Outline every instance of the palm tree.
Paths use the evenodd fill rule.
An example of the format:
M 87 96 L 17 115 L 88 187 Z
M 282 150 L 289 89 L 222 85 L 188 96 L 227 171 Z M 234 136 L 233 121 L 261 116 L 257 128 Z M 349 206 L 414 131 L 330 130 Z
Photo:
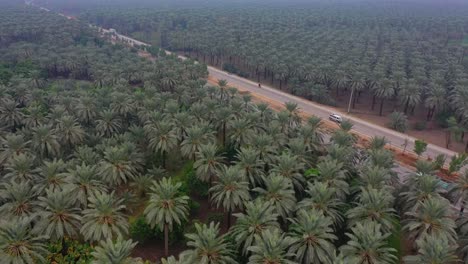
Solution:
M 20 108 L 18 108 L 19 104 L 9 98 L 2 98 L 0 106 L 0 123 L 2 127 L 5 126 L 13 130 L 13 131 L 20 126 L 24 119 L 24 115 Z
M 66 175 L 63 173 L 66 169 L 66 164 L 61 160 L 54 159 L 54 160 L 50 162 L 48 161 L 44 161 L 44 165 L 40 168 L 39 176 L 37 182 L 42 188 L 43 190 L 48 189 L 55 190 L 59 190 L 63 188 L 66 183 Z
M 290 180 L 293 184 L 295 189 L 300 192 L 304 190 L 303 186 L 305 182 L 304 175 L 300 172 L 304 169 L 304 164 L 297 159 L 297 157 L 290 154 L 286 152 L 277 157 L 276 163 L 272 168 L 271 172 L 278 175 Z
M 96 131 L 102 136 L 109 137 L 115 134 L 118 134 L 122 129 L 122 125 L 123 127 L 121 120 L 117 117 L 113 111 L 109 110 L 104 110 L 99 114 L 99 118 L 96 121 Z
M 414 80 L 407 80 L 407 81 L 400 91 L 399 90 L 399 95 L 398 95 L 400 100 L 404 106 L 404 113 L 407 114 L 409 108 L 412 108 L 419 104 L 421 100 L 421 92 L 420 87 L 416 84 Z
M 99 163 L 99 172 L 102 176 L 105 181 L 115 186 L 120 185 L 127 182 L 129 179 L 133 179 L 137 173 L 136 169 L 134 165 L 131 161 L 129 155 L 128 151 L 123 147 L 109 147 L 104 151 L 104 155 L 103 159 Z
M 343 223 L 343 218 L 340 212 L 340 208 L 343 204 L 337 196 L 335 188 L 326 186 L 327 184 L 317 181 L 313 183 L 308 183 L 308 187 L 306 193 L 308 197 L 301 200 L 298 204 L 298 210 L 315 210 L 321 213 L 325 216 L 331 218 L 335 226 L 338 226 L 342 221 Z
M 186 138 L 182 141 L 180 150 L 182 154 L 186 157 L 190 158 L 195 161 L 195 155 L 201 148 L 201 146 L 214 142 L 214 137 L 212 132 L 207 130 L 207 128 L 199 126 L 194 126 L 187 129 Z
M 0 207 L 0 212 L 4 219 L 11 219 L 26 218 L 31 217 L 36 214 L 37 206 L 37 196 L 39 192 L 37 186 L 31 185 L 31 182 L 27 181 L 22 181 L 16 182 L 14 179 L 9 182 L 4 182 L 0 184 L 0 195 L 2 203 Z
M 166 155 L 168 151 L 174 148 L 177 144 L 177 137 L 174 131 L 171 123 L 164 121 L 158 123 L 156 129 L 148 126 L 144 126 L 147 131 L 147 135 L 150 140 L 148 146 L 156 152 L 162 152 L 162 160 L 163 168 L 166 168 Z
M 271 229 L 276 229 L 280 228 L 279 224 L 277 221 L 279 215 L 275 212 L 275 208 L 269 202 L 265 202 L 259 199 L 245 203 L 245 213 L 238 213 L 233 215 L 238 218 L 237 219 L 236 223 L 230 230 L 239 248 L 241 247 L 243 256 L 247 256 L 249 247 L 255 244 L 258 235 L 260 235 L 264 230 Z
M 171 179 L 164 178 L 159 182 L 154 182 L 150 194 L 150 198 L 148 206 L 145 208 L 144 212 L 147 221 L 153 229 L 156 225 L 160 230 L 164 230 L 165 240 L 165 255 L 168 256 L 168 234 L 170 230 L 172 230 L 174 222 L 180 225 L 186 218 L 188 214 L 188 203 L 189 197 L 180 193 L 181 183 L 172 183 Z
M 94 252 L 91 253 L 94 259 L 91 264 L 100 264 L 104 263 L 121 264 L 137 264 L 130 256 L 134 247 L 138 244 L 130 239 L 131 240 L 125 240 L 119 235 L 115 241 L 109 238 L 105 240 L 100 241 L 100 243 L 96 248 L 95 246 Z
M 260 160 L 260 152 L 250 147 L 244 148 L 246 147 L 241 147 L 238 152 L 236 156 L 237 161 L 235 163 L 236 166 L 243 171 L 244 174 L 249 181 L 251 186 L 256 187 L 262 184 L 263 171 L 264 165 L 263 161 Z
M 430 197 L 424 201 L 419 201 L 419 206 L 417 210 L 404 213 L 408 218 L 405 222 L 403 228 L 409 235 L 410 239 L 416 240 L 424 237 L 428 235 L 446 236 L 450 241 L 455 242 L 457 238 L 457 235 L 455 231 L 456 226 L 454 221 L 450 212 L 451 209 L 448 201 L 443 198 Z
M 31 221 L 27 217 L 18 221 L 4 222 L 0 224 L 0 258 L 4 264 L 26 264 L 45 263 L 46 261 L 45 256 L 49 253 L 46 246 L 46 237 L 40 236 L 35 236 L 33 232 L 30 231 Z
M 329 158 L 320 162 L 317 166 L 317 170 L 319 171 L 319 175 L 318 180 L 326 184 L 330 188 L 335 188 L 337 197 L 341 200 L 344 200 L 346 196 L 349 192 L 349 184 L 345 181 L 347 177 L 346 175 L 347 171 L 343 168 L 343 164 L 334 159 Z
M 392 178 L 392 172 L 385 168 L 371 164 L 370 165 L 366 165 L 360 170 L 359 175 L 359 182 L 360 186 L 372 189 L 386 189 L 391 188 Z
M 394 85 L 392 81 L 388 79 L 383 79 L 376 88 L 375 91 L 375 95 L 381 100 L 379 114 L 381 117 L 383 113 L 383 107 L 385 100 L 392 98 L 395 94 Z
M 40 209 L 38 213 L 39 219 L 35 226 L 36 231 L 46 236 L 52 240 L 58 240 L 63 239 L 66 237 L 76 237 L 80 227 L 81 217 L 79 214 L 80 208 L 76 207 L 76 203 L 75 201 L 76 197 L 70 196 L 70 188 L 66 188 L 63 190 L 46 190 L 46 196 L 38 197 Z
M 230 248 L 226 240 L 224 235 L 219 235 L 220 230 L 219 227 L 219 223 L 214 223 L 212 222 L 208 225 L 195 223 L 195 227 L 196 233 L 185 234 L 188 240 L 187 245 L 193 249 L 182 252 L 180 258 L 184 260 L 184 263 L 195 263 L 218 264 L 237 264 L 238 262 L 234 260 L 234 253 Z
M 20 134 L 7 134 L 4 138 L 0 138 L 1 143 L 0 144 L 0 163 L 1 165 L 5 164 L 8 160 L 16 155 L 23 154 L 29 152 L 28 146 L 29 148 L 30 141 L 26 140 L 24 136 Z
M 196 160 L 194 163 L 194 168 L 196 169 L 197 177 L 201 180 L 205 182 L 209 182 L 211 187 L 211 182 L 217 171 L 221 166 L 224 159 L 218 148 L 216 144 L 210 143 L 201 146 L 199 150 L 196 154 Z
M 84 140 L 85 132 L 81 127 L 77 121 L 73 118 L 69 116 L 63 116 L 59 121 L 56 128 L 57 134 L 59 137 L 59 141 L 70 149 L 82 142 Z
M 38 153 L 39 153 L 42 158 L 46 158 L 55 157 L 59 154 L 61 147 L 55 130 L 51 126 L 45 125 L 40 125 L 32 129 L 33 133 L 32 134 L 33 136 L 31 142 L 32 148 Z
M 385 189 L 373 189 L 361 188 L 361 192 L 358 197 L 354 207 L 348 210 L 346 214 L 348 220 L 349 226 L 353 226 L 357 223 L 364 221 L 372 221 L 377 223 L 380 225 L 383 232 L 391 232 L 394 228 L 394 223 L 396 219 L 396 213 L 393 207 L 394 197 Z
M 460 215 L 462 215 L 464 211 L 466 204 L 468 201 L 468 170 L 465 170 L 464 173 L 460 174 L 456 179 L 454 183 L 452 183 L 451 188 L 449 191 L 449 194 L 453 199 L 456 203 L 460 203 Z
M 227 228 L 229 229 L 231 226 L 231 215 L 233 210 L 240 209 L 242 210 L 244 206 L 244 203 L 250 200 L 249 188 L 249 184 L 245 181 L 244 172 L 239 168 L 235 166 L 228 167 L 226 166 L 222 166 L 218 174 L 218 180 L 215 182 L 213 187 L 209 190 L 212 195 L 211 197 L 211 201 L 216 204 L 218 209 L 222 203 L 223 208 L 227 211 Z
M 122 204 L 124 200 L 116 198 L 114 192 L 109 193 L 101 192 L 90 193 L 88 200 L 88 208 L 82 211 L 83 215 L 82 220 L 82 225 L 80 232 L 86 241 L 99 241 L 105 239 L 111 239 L 117 236 L 125 234 L 128 232 L 128 222 L 123 212 L 126 207 Z
M 265 188 L 258 187 L 252 190 L 255 192 L 259 193 L 259 196 L 266 201 L 271 203 L 271 204 L 285 221 L 289 215 L 290 216 L 296 207 L 296 199 L 294 190 L 292 184 L 291 180 L 278 175 L 271 175 L 264 179 L 265 184 Z
M 446 106 L 447 100 L 447 92 L 445 88 L 440 85 L 435 85 L 430 87 L 428 94 L 425 100 L 425 105 L 428 109 L 427 120 L 430 121 L 433 117 L 436 112 L 436 110 L 440 111 L 441 110 Z
M 20 154 L 12 157 L 7 164 L 5 168 L 6 173 L 4 177 L 8 179 L 9 178 L 18 181 L 22 180 L 33 181 L 37 180 L 37 175 L 39 171 L 37 168 L 33 168 L 35 164 L 34 163 L 34 158 L 28 154 Z
M 346 233 L 350 240 L 340 248 L 341 253 L 347 261 L 347 263 L 354 264 L 392 264 L 397 261 L 397 257 L 395 256 L 396 250 L 387 245 L 387 239 L 390 235 L 389 233 L 385 234 L 381 231 L 380 225 L 371 221 L 367 221 L 362 223 L 358 223 L 351 229 L 352 233 Z
M 281 233 L 280 229 L 268 229 L 263 231 L 260 235 L 255 235 L 255 244 L 247 249 L 252 253 L 249 259 L 248 264 L 261 264 L 265 263 L 278 264 L 295 264 L 296 262 L 292 261 L 294 254 L 287 251 L 289 246 L 294 243 L 293 239 Z
M 335 248 L 333 241 L 338 239 L 333 233 L 332 227 L 333 223 L 332 219 L 323 215 L 323 213 L 314 209 L 309 210 L 299 210 L 296 218 L 290 218 L 291 225 L 288 234 L 294 241 L 290 247 L 289 252 L 295 255 L 295 260 L 302 264 L 311 263 L 333 263 L 333 259 Z
M 441 184 L 440 180 L 435 176 L 431 175 L 426 175 L 416 174 L 413 176 L 408 178 L 408 180 L 404 183 L 408 187 L 406 191 L 400 193 L 405 207 L 409 211 L 413 211 L 417 210 L 421 203 L 431 198 L 438 198 L 443 199 L 442 196 L 446 191 Z
M 107 189 L 103 182 L 98 179 L 98 174 L 95 166 L 82 164 L 83 165 L 78 165 L 73 169 L 68 170 L 68 172 L 64 174 L 68 183 L 72 186 L 70 192 L 74 195 L 79 206 L 83 208 L 86 208 L 88 204 L 88 198 L 92 193 L 101 192 L 105 192 Z
M 432 235 L 428 235 L 423 238 L 416 241 L 418 249 L 418 255 L 408 256 L 404 257 L 404 263 L 411 264 L 429 263 L 440 264 L 448 264 L 460 262 L 458 258 L 455 251 L 456 247 L 445 237 L 436 236 Z

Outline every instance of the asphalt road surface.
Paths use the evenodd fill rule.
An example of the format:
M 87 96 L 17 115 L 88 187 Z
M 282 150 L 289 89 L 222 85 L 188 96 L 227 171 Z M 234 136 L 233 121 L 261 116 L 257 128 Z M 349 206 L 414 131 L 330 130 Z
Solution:
M 261 96 L 280 103 L 293 102 L 297 104 L 303 112 L 317 116 L 323 119 L 328 119 L 329 115 L 333 113 L 339 114 L 344 119 L 348 119 L 354 124 L 353 128 L 353 132 L 370 137 L 377 136 L 384 136 L 392 146 L 402 148 L 406 138 L 408 141 L 407 150 L 412 150 L 414 147 L 414 141 L 417 139 L 408 135 L 391 130 L 343 113 L 337 112 L 336 110 L 307 100 L 278 90 L 268 86 L 264 86 L 258 87 L 258 83 L 253 82 L 244 78 L 229 74 L 213 67 L 209 67 L 209 72 L 210 76 L 216 79 L 225 79 L 229 84 L 241 89 Z M 434 158 L 440 154 L 444 154 L 449 159 L 457 153 L 452 151 L 432 144 L 428 144 L 427 150 L 423 156 Z

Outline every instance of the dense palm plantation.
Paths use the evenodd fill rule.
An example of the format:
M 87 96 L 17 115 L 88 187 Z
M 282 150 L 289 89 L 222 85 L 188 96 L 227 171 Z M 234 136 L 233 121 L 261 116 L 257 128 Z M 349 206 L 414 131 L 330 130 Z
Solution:
M 468 6 L 461 4 L 455 6 L 445 5 L 437 1 L 365 1 L 316 1 L 286 6 L 259 0 L 246 7 L 247 3 L 231 4 L 223 8 L 212 3 L 206 5 L 200 4 L 186 8 L 163 5 L 150 8 L 136 8 L 86 9 L 78 14 L 81 18 L 108 28 L 115 28 L 124 33 L 164 48 L 179 52 L 203 62 L 260 82 L 265 82 L 285 91 L 322 103 L 332 105 L 352 101 L 351 107 L 385 116 L 395 111 L 402 115 L 418 115 L 420 128 L 424 129 L 426 122 L 436 121 L 440 127 L 447 128 L 447 119 L 452 116 L 456 118 L 456 127 L 467 130 L 466 86 L 468 82 L 468 60 L 466 56 L 468 51 L 467 22 Z
M 468 219 L 462 210 L 467 203 L 466 172 L 447 191 L 434 173 L 435 165 L 429 162 L 404 179 L 395 173 L 392 152 L 384 148 L 385 139 L 374 138 L 367 149 L 358 149 L 354 136 L 349 133 L 352 124 L 346 122 L 326 140 L 319 118 L 300 119 L 296 105 L 289 103 L 278 113 L 264 104 L 255 104 L 222 81 L 216 86 L 206 85 L 206 65 L 159 54 L 152 60 L 141 59 L 131 49 L 106 43 L 88 26 L 35 8 L 22 6 L 5 8 L 0 11 L 0 61 L 3 69 L 0 90 L 0 259 L 6 263 L 141 263 L 145 260 L 134 258 L 137 246 L 147 243 L 135 235 L 135 219 L 141 220 L 145 235 L 164 242 L 164 249 L 151 249 L 162 253 L 148 260 L 154 262 L 190 264 L 271 263 L 275 264 L 338 263 L 449 263 L 468 259 Z M 194 202 L 197 198 L 222 214 L 220 218 L 198 219 Z M 185 245 L 181 252 L 172 249 L 175 239 Z M 177 232 L 186 233 L 184 238 L 177 237 Z

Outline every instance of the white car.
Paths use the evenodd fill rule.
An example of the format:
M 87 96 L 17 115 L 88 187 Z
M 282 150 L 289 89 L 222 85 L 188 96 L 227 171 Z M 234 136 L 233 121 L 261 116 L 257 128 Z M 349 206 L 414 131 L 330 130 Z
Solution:
M 341 123 L 342 121 L 342 117 L 336 114 L 332 114 L 329 116 L 329 120 L 330 120 L 337 123 Z

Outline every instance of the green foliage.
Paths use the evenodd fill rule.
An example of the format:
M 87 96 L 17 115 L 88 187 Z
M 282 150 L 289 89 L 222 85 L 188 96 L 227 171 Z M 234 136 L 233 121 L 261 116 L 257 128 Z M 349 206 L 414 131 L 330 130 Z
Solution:
M 195 171 L 193 167 L 193 162 L 189 162 L 172 178 L 177 182 L 183 183 L 182 184 L 180 191 L 188 195 L 195 194 L 203 198 L 209 197 L 208 196 L 209 185 L 199 180 L 196 176 Z
M 413 151 L 419 156 L 420 156 L 427 150 L 427 146 L 429 144 L 423 140 L 415 140 L 414 147 Z
M 449 173 L 451 174 L 460 170 L 462 167 L 468 163 L 468 156 L 467 152 L 462 154 L 452 156 L 451 160 L 449 164 Z
M 75 240 L 69 238 L 65 238 L 63 245 L 61 240 L 56 242 L 48 244 L 48 249 L 50 253 L 46 258 L 48 263 L 65 264 L 87 264 L 91 263 L 92 258 L 91 253 L 93 252 L 93 248 L 87 243 L 85 243 Z M 64 249 L 67 254 L 62 255 Z
M 390 121 L 388 125 L 391 128 L 399 132 L 405 132 L 408 128 L 408 121 L 407 117 L 404 113 L 400 112 L 394 112 L 389 115 L 389 117 Z
M 191 215 L 195 215 L 198 214 L 199 210 L 201 205 L 196 201 L 192 199 L 190 199 L 188 204 L 190 212 Z
M 156 228 L 151 228 L 149 224 L 146 221 L 145 217 L 143 216 L 139 216 L 139 217 L 132 219 L 131 218 L 129 222 L 130 224 L 129 232 L 132 239 L 141 243 L 143 243 L 148 240 L 155 236 L 156 232 Z
M 222 223 L 224 219 L 224 215 L 225 214 L 216 212 L 212 212 L 208 214 L 207 218 L 207 222 L 215 222 Z

